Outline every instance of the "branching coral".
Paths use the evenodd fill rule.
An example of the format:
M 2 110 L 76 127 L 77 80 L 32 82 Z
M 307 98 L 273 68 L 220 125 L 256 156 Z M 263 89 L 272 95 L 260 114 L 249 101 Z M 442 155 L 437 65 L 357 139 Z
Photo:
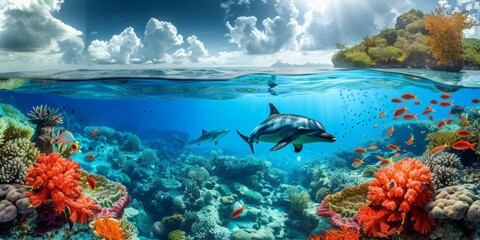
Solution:
M 28 139 L 22 138 L 18 138 L 16 139 L 7 141 L 0 148 L 0 183 L 23 183 L 25 178 L 27 175 L 27 168 L 32 166 L 36 158 L 39 154 L 39 151 L 35 147 Z
M 360 233 L 358 229 L 351 229 L 347 227 L 341 227 L 340 229 L 334 230 L 326 230 L 326 235 L 316 235 L 308 237 L 308 240 L 356 240 L 360 239 Z
M 422 234 L 428 234 L 435 224 L 434 221 L 428 218 L 428 214 L 423 209 L 424 205 L 431 200 L 433 185 L 430 170 L 419 161 L 414 159 L 406 158 L 387 168 L 382 168 L 375 175 L 375 179 L 370 183 L 369 187 L 368 198 L 372 204 L 363 206 L 360 210 L 358 216 L 359 223 L 364 226 L 364 232 L 369 236 L 377 237 L 380 236 L 388 236 L 394 233 L 398 233 L 403 231 L 405 226 L 413 225 L 413 229 Z M 407 221 L 413 224 L 403 224 Z
M 111 217 L 106 216 L 101 218 L 96 218 L 90 223 L 90 227 L 92 228 L 94 235 L 102 239 L 111 240 L 119 240 L 126 239 L 126 237 L 124 236 L 122 228 L 120 226 L 120 221 Z
M 290 201 L 291 207 L 294 211 L 302 213 L 301 212 L 308 207 L 308 203 L 310 202 L 310 198 L 309 194 L 305 191 L 301 191 L 296 187 L 293 186 L 288 189 L 288 194 Z
M 82 224 L 86 223 L 88 219 L 92 219 L 95 211 L 100 211 L 100 207 L 89 197 L 85 197 L 82 193 L 83 189 L 78 183 L 81 178 L 79 170 L 80 168 L 79 163 L 63 158 L 55 152 L 48 155 L 42 154 L 37 158 L 37 163 L 32 167 L 27 169 L 28 176 L 26 182 L 35 189 L 26 194 L 29 198 L 32 206 L 38 206 L 41 204 L 48 204 L 52 201 L 54 211 L 58 213 L 63 213 L 68 206 L 70 214 L 70 221 Z
M 418 159 L 431 170 L 432 177 L 432 181 L 434 184 L 434 189 L 438 189 L 445 186 L 457 185 L 457 184 L 461 183 L 461 175 L 463 175 L 462 170 L 462 165 L 460 159 L 453 153 L 442 152 L 434 155 L 425 155 Z

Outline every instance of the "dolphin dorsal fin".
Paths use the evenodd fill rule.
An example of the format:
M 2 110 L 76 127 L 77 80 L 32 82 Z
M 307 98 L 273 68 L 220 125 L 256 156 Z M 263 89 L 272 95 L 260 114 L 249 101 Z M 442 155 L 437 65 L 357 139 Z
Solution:
M 280 114 L 276 107 L 271 103 L 269 103 L 270 109 L 270 116 L 277 114 Z
M 202 134 L 203 136 L 206 132 L 207 134 L 207 131 L 203 129 L 202 130 Z

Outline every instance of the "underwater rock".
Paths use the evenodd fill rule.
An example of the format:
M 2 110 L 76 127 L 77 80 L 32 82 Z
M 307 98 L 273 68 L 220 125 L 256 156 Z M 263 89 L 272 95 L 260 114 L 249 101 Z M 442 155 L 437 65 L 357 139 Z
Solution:
M 266 228 L 259 229 L 255 234 L 254 233 L 251 239 L 254 240 L 274 240 L 275 238 L 274 233 L 273 235 L 273 230 L 270 228 L 266 227 Z
M 220 197 L 220 203 L 221 203 L 225 205 L 229 205 L 234 203 L 235 201 L 234 197 L 230 195 L 228 196 L 224 196 Z
M 244 230 L 240 229 L 234 232 L 231 237 L 231 240 L 250 240 L 252 239 L 252 235 Z
M 155 237 L 159 239 L 164 239 L 167 233 L 166 233 L 164 224 L 160 221 L 155 221 L 157 222 L 153 223 L 152 230 Z
M 183 212 L 185 210 L 186 206 L 182 198 L 183 197 L 178 196 L 176 197 L 174 197 L 172 201 L 172 207 L 175 212 Z

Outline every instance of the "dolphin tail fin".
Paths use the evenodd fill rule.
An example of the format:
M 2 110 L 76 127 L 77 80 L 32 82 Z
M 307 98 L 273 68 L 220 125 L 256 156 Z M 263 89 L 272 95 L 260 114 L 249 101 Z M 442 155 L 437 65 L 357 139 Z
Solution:
M 184 145 L 185 147 L 186 142 L 182 139 L 176 135 L 175 136 L 180 146 L 179 150 L 180 148 L 180 150 L 183 149 Z
M 241 133 L 237 130 L 238 135 L 246 142 L 248 143 L 251 149 L 252 153 L 254 153 L 254 150 L 253 145 L 250 141 L 249 143 L 249 137 L 246 136 Z

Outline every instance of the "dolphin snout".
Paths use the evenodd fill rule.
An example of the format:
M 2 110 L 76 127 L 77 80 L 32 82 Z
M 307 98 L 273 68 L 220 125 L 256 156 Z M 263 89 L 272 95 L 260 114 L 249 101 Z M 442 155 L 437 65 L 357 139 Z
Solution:
M 334 142 L 336 141 L 336 137 L 330 134 L 326 133 L 322 133 L 321 136 L 324 140 L 324 141 L 329 142 Z

